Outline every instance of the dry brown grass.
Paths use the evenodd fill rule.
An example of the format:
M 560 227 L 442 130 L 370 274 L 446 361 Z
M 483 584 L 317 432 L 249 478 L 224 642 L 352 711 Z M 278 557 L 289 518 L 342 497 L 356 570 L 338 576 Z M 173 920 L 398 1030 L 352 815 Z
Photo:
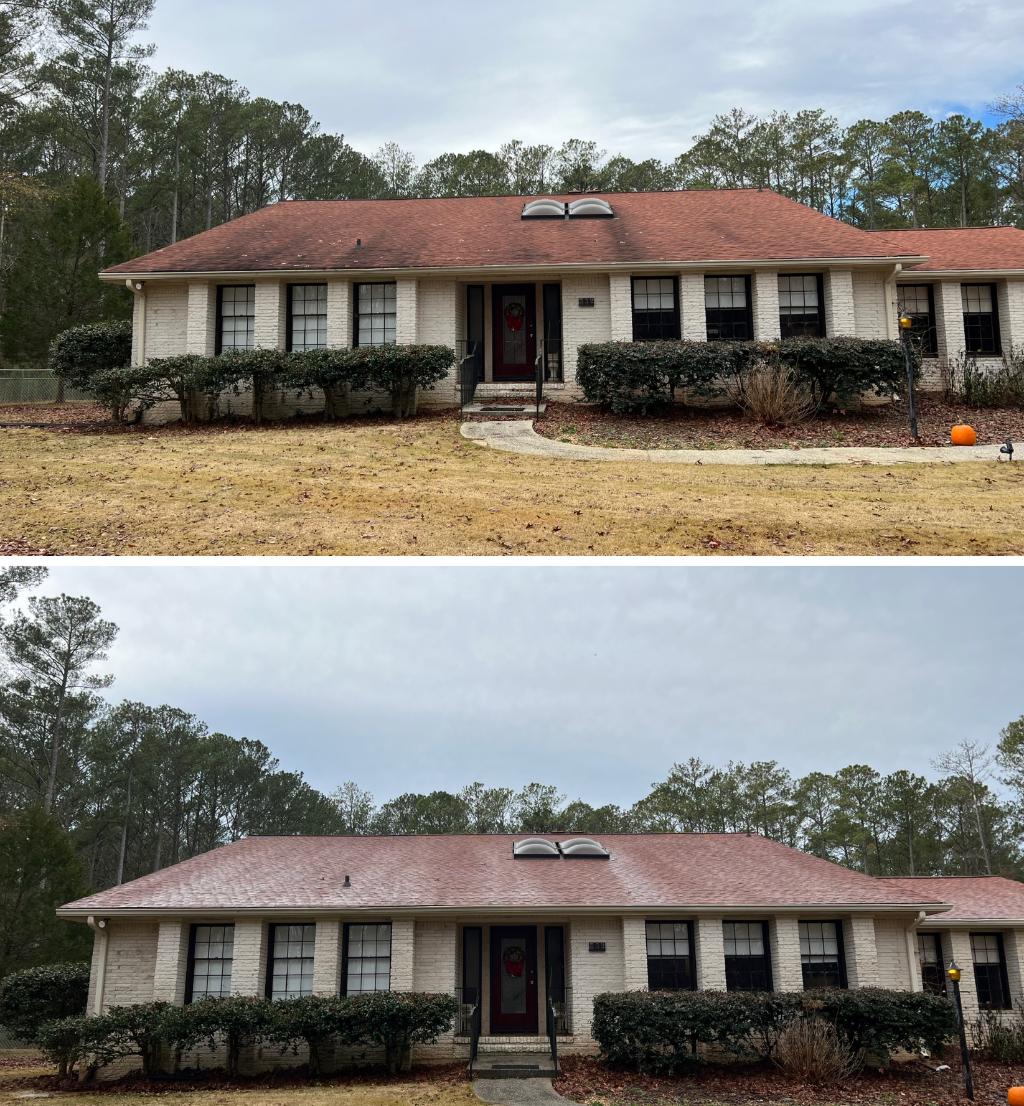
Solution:
M 189 433 L 171 430 L 115 435 L 12 429 L 0 430 L 0 550 L 39 549 L 58 554 L 207 555 L 393 555 L 966 554 L 1024 554 L 1024 464 L 748 468 L 561 461 L 492 452 L 460 438 L 456 420 L 431 418 L 404 424 L 281 427 L 259 431 L 220 428 Z

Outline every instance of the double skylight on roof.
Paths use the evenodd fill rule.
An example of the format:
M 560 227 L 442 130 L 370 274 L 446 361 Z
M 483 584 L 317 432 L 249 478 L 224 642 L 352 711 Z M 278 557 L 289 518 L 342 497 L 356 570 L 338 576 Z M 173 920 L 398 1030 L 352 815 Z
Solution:
M 610 855 L 598 841 L 587 837 L 575 837 L 560 841 L 552 841 L 546 838 L 530 837 L 514 843 L 513 851 L 514 858 L 557 858 L 574 859 L 580 858 L 609 859 Z
M 610 204 L 604 199 L 589 195 L 568 202 L 551 199 L 540 199 L 529 202 L 524 206 L 521 217 L 525 219 L 605 218 L 614 217 L 614 212 Z

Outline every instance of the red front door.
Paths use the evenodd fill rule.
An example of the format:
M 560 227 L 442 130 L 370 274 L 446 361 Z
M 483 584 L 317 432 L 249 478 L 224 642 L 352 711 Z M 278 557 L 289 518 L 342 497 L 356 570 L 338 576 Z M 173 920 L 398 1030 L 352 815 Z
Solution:
M 534 379 L 536 348 L 536 315 L 535 286 L 525 285 L 495 285 L 492 289 L 493 380 L 498 381 L 528 381 Z
M 491 968 L 490 991 L 490 1030 L 492 1034 L 516 1033 L 534 1035 L 538 1032 L 537 949 L 536 927 L 491 927 L 490 934 Z

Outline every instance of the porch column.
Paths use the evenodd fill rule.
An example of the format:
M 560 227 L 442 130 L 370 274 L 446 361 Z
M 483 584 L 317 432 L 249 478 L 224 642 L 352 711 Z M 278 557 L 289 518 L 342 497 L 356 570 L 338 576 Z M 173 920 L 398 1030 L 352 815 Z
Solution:
M 697 986 L 699 990 L 726 990 L 726 982 L 723 917 L 699 917 L 695 924 Z
M 878 986 L 879 982 L 878 962 L 874 921 L 872 917 L 854 916 L 843 920 L 843 938 L 848 985 L 851 989 Z
M 186 353 L 204 356 L 213 356 L 215 349 L 216 305 L 216 286 L 206 281 L 190 281 L 188 285 L 187 325 L 186 334 Z
M 286 312 L 287 304 L 286 283 L 279 281 L 261 281 L 256 283 L 255 292 L 254 344 L 255 348 L 284 350 L 286 345 Z
M 686 271 L 679 274 L 679 288 L 681 328 L 681 336 L 685 341 L 707 342 L 706 310 L 704 274 Z
M 414 960 L 415 926 L 411 918 L 392 921 L 391 969 L 390 990 L 403 992 L 412 991 L 414 983 Z
M 396 341 L 398 345 L 414 344 L 417 340 L 418 283 L 415 278 L 397 280 L 396 297 Z
M 1024 346 L 1024 281 L 1016 280 L 1005 280 L 997 283 L 997 306 L 1002 350 L 1005 356 L 1014 347 Z
M 328 281 L 327 327 L 327 345 L 332 348 L 344 349 L 352 346 L 354 327 L 353 282 L 349 280 L 336 279 Z
M 848 270 L 827 270 L 824 276 L 824 285 L 826 332 L 829 337 L 848 336 L 856 336 L 856 321 L 854 301 L 852 272 Z
M 329 996 L 336 996 L 340 993 L 341 975 L 341 923 L 336 918 L 316 921 L 315 937 L 313 981 L 312 988 L 314 995 Z
M 632 290 L 631 275 L 622 273 L 612 273 L 610 277 L 610 301 L 611 341 L 631 342 L 633 338 L 632 313 Z
M 961 287 L 960 283 L 943 281 L 935 285 L 934 292 L 937 338 L 939 356 L 946 365 L 962 356 L 966 348 Z
M 153 986 L 153 1000 L 166 1002 L 179 1006 L 184 1004 L 190 930 L 190 924 L 180 920 L 160 922 L 159 927 Z
M 769 930 L 772 974 L 774 990 L 778 992 L 798 992 L 804 989 L 799 937 L 799 924 L 797 919 L 792 917 L 778 917 L 770 921 Z
M 233 949 L 232 978 L 232 995 L 258 996 L 263 994 L 265 983 L 265 974 L 267 950 L 267 928 L 262 919 L 255 920 L 248 919 L 235 922 Z
M 758 270 L 754 274 L 751 282 L 752 296 L 752 309 L 755 341 L 778 341 L 781 337 L 778 284 L 778 272 Z
M 624 987 L 626 991 L 648 989 L 647 954 L 646 941 L 646 924 L 643 918 L 624 917 L 622 921 L 624 957 Z

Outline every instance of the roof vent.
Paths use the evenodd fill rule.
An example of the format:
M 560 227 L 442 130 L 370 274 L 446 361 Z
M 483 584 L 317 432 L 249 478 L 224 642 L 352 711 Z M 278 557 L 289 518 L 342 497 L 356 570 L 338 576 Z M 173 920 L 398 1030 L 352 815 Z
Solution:
M 577 837 L 559 843 L 559 848 L 563 856 L 567 858 L 584 858 L 609 859 L 610 855 L 598 841 L 585 837 Z
M 541 199 L 529 202 L 524 206 L 521 217 L 525 219 L 532 218 L 553 218 L 564 219 L 567 205 L 563 202 L 550 199 Z
M 570 217 L 586 217 L 609 218 L 615 216 L 610 204 L 605 200 L 591 196 L 585 198 L 569 202 L 568 213 Z
M 560 854 L 558 845 L 546 839 L 537 837 L 532 837 L 514 843 L 513 850 L 513 857 L 518 858 L 526 857 L 531 858 L 558 858 Z

